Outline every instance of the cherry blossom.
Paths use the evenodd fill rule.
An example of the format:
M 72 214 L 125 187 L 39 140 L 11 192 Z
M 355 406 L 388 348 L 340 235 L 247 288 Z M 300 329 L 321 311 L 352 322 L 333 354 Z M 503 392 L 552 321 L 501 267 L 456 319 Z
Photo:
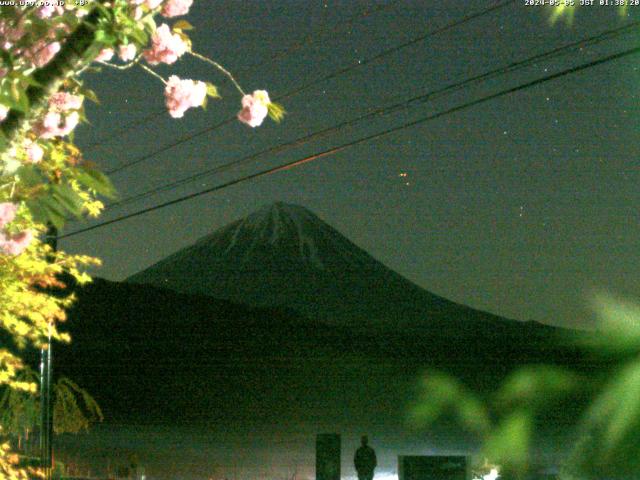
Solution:
M 158 7 L 162 4 L 163 0 L 133 0 L 130 2 L 134 5 L 145 5 L 151 10 L 153 10 Z
M 37 125 L 34 129 L 41 139 L 47 139 L 67 135 L 76 127 L 79 122 L 79 116 L 78 112 L 74 111 L 66 115 L 61 114 L 60 112 L 50 111 L 44 117 L 41 123 Z
M 14 220 L 17 209 L 17 205 L 13 203 L 9 202 L 0 203 L 0 228 L 5 228 L 3 227 Z
M 172 64 L 188 50 L 188 46 L 179 34 L 171 32 L 168 25 L 163 24 L 152 34 L 151 47 L 143 52 L 144 56 L 148 63 L 152 65 L 156 65 L 160 63 Z
M 56 111 L 61 112 L 65 112 L 71 110 L 77 110 L 81 108 L 83 100 L 82 96 L 72 94 L 68 92 L 60 91 L 62 92 L 57 92 L 52 95 L 49 100 L 49 105 L 50 109 Z
M 187 14 L 194 0 L 167 0 L 164 4 L 162 9 L 161 14 L 166 17 L 174 17 L 183 15 Z
M 38 40 L 30 48 L 25 51 L 25 58 L 31 62 L 36 67 L 40 68 L 48 64 L 55 55 L 60 51 L 61 47 L 60 43 L 56 41 L 47 43 L 47 40 Z
M 7 117 L 9 110 L 9 109 L 7 106 L 0 104 L 0 122 L 5 121 L 3 120 Z
M 270 102 L 268 94 L 265 90 L 256 90 L 250 95 L 245 95 L 242 99 L 242 109 L 238 114 L 238 119 L 243 123 L 255 128 L 255 127 L 260 126 L 268 114 L 268 106 Z
M 136 45 L 131 43 L 126 45 L 120 45 L 118 48 L 118 55 L 121 60 L 125 62 L 131 61 L 135 58 L 137 51 Z
M 190 108 L 202 106 L 207 94 L 206 85 L 204 82 L 185 79 L 184 80 L 174 75 L 169 78 L 165 91 L 166 105 L 171 116 L 175 118 L 182 118 L 186 110 Z
M 45 4 L 39 7 L 36 11 L 36 16 L 42 19 L 50 18 L 54 15 L 62 15 L 64 12 L 64 7 L 60 5 L 56 5 L 55 2 L 45 2 Z
M 33 164 L 40 163 L 43 157 L 44 153 L 43 149 L 36 143 L 32 142 L 25 149 L 27 156 L 28 161 Z
M 0 252 L 1 252 L 7 255 L 19 255 L 27 248 L 33 239 L 33 234 L 30 230 L 26 230 L 15 235 L 10 236 L 0 232 Z
M 0 20 L 0 47 L 6 50 L 10 49 L 13 45 L 16 42 L 22 38 L 26 32 L 26 31 L 22 22 L 16 25 L 11 24 L 8 20 Z
M 114 54 L 114 50 L 110 48 L 105 48 L 100 51 L 98 55 L 96 56 L 95 61 L 101 62 L 105 62 L 111 60 Z

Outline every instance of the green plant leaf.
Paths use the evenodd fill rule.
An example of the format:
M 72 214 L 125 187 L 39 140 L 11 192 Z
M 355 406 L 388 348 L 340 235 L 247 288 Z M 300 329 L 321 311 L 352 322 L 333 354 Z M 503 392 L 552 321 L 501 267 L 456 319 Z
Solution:
M 185 31 L 193 30 L 194 26 L 187 21 L 185 20 L 178 20 L 175 24 L 174 22 L 173 29 L 175 30 L 177 29 Z
M 64 209 L 59 203 L 50 197 L 43 195 L 27 200 L 26 203 L 35 221 L 45 224 L 51 222 L 56 228 L 61 229 L 67 220 Z
M 85 97 L 94 103 L 99 105 L 101 103 L 100 102 L 96 94 L 93 90 L 84 87 L 80 89 L 80 93 Z
M 61 207 L 73 215 L 77 217 L 81 216 L 82 212 L 83 202 L 82 198 L 68 185 L 64 184 L 57 185 L 51 185 L 51 191 L 52 197 L 56 200 Z
M 208 96 L 214 98 L 221 98 L 217 87 L 211 83 L 209 82 L 205 82 L 206 84 L 206 91 Z
M 37 168 L 33 166 L 29 166 L 25 165 L 20 167 L 16 172 L 16 174 L 20 180 L 25 186 L 29 187 L 33 187 L 38 185 L 45 184 L 45 179 Z
M 79 169 L 76 177 L 79 182 L 85 186 L 110 199 L 113 199 L 117 197 L 116 190 L 108 177 L 98 170 L 84 166 Z
M 449 375 L 439 372 L 429 372 L 422 381 L 419 399 L 409 413 L 409 421 L 419 426 L 425 426 L 435 422 L 447 413 L 453 413 L 464 426 L 477 433 L 482 433 L 489 429 L 490 423 L 487 409 L 480 400 L 461 383 Z
M 525 406 L 535 410 L 546 404 L 566 397 L 578 387 L 578 379 L 576 375 L 563 368 L 546 365 L 533 365 L 520 368 L 506 379 L 496 394 L 496 398 L 499 404 Z
M 490 434 L 485 441 L 483 455 L 495 463 L 508 466 L 517 470 L 526 468 L 528 463 L 530 445 L 533 426 L 533 419 L 530 413 L 522 410 L 518 410 L 506 416 Z
M 268 103 L 268 111 L 269 117 L 275 121 L 275 122 L 280 123 L 284 117 L 286 113 L 286 111 L 283 106 L 274 102 Z

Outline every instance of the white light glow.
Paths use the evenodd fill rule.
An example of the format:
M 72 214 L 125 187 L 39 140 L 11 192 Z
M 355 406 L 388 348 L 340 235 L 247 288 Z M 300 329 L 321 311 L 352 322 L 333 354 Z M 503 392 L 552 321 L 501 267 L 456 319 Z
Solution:
M 398 476 L 397 473 L 393 472 L 378 472 L 376 471 L 374 475 L 374 480 L 398 480 Z M 356 476 L 345 476 L 347 477 L 342 477 L 342 480 L 358 480 Z
M 499 473 L 497 469 L 496 468 L 492 468 L 489 473 L 483 476 L 483 480 L 495 480 L 499 477 Z

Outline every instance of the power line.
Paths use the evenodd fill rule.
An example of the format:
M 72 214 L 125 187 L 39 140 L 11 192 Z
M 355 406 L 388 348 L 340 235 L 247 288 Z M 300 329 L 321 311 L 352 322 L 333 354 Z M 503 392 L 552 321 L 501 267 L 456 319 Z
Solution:
M 365 10 L 353 16 L 334 25 L 334 27 L 328 31 L 315 32 L 310 33 L 301 40 L 295 43 L 284 50 L 273 54 L 270 59 L 251 67 L 252 68 L 260 68 L 272 64 L 277 60 L 288 57 L 293 52 L 307 45 L 315 42 L 319 38 L 323 37 L 328 33 L 335 33 L 341 30 L 346 26 L 350 26 L 361 18 L 365 18 L 373 15 L 379 12 L 389 9 L 399 2 L 399 0 L 393 0 L 387 3 L 375 6 L 370 8 L 367 6 Z
M 369 64 L 403 49 L 421 42 L 433 36 L 443 33 L 463 24 L 494 12 L 514 3 L 517 0 L 508 0 L 478 12 L 471 14 L 437 29 L 426 33 L 420 36 L 398 45 L 385 50 L 367 59 L 359 61 L 355 64 L 341 69 L 305 84 L 291 92 L 287 95 L 293 96 L 315 85 L 352 71 Z
M 443 117 L 492 100 L 516 92 L 572 74 L 628 56 L 640 53 L 640 46 L 628 50 L 558 72 L 505 90 L 470 101 L 435 114 L 431 115 L 373 134 L 362 137 L 318 153 L 252 174 L 241 177 L 210 188 L 128 214 L 60 236 L 59 239 L 67 238 L 73 236 L 170 206 L 253 179 L 286 170 L 341 151 L 354 146 L 439 118 Z
M 268 148 L 222 165 L 161 185 L 111 204 L 107 208 L 119 207 L 153 195 L 162 191 L 170 190 L 178 186 L 183 185 L 207 176 L 222 172 L 239 165 L 247 163 L 256 158 L 269 153 L 278 153 L 307 143 L 313 140 L 378 115 L 386 115 L 420 101 L 425 102 L 459 90 L 472 84 L 500 76 L 532 65 L 537 62 L 559 56 L 577 48 L 593 45 L 609 39 L 615 38 L 636 28 L 640 23 L 637 21 L 621 27 L 603 32 L 599 34 L 550 50 L 464 80 L 433 91 L 428 92 L 388 106 L 376 109 L 370 112 L 321 130 L 282 144 Z
M 86 151 L 90 151 L 114 139 L 119 137 L 123 134 L 160 116 L 166 114 L 166 109 L 163 108 L 147 115 L 140 119 L 129 122 L 124 126 L 115 132 L 101 138 L 91 145 L 83 149 Z M 281 61 L 290 56 L 293 52 L 306 45 L 312 43 L 317 39 L 326 35 L 325 29 L 321 29 L 317 32 L 312 32 L 300 41 L 293 44 L 281 52 L 273 54 L 270 59 L 249 68 L 254 69 L 276 64 L 276 60 Z M 345 26 L 352 25 L 359 19 L 368 17 L 392 7 L 400 0 L 394 0 L 386 4 L 376 6 L 372 8 L 367 7 L 365 10 L 343 21 L 337 23 L 329 32 L 332 33 L 339 31 Z M 219 125 L 221 127 L 224 123 Z
M 343 68 L 325 76 L 307 83 L 273 100 L 278 101 L 295 95 L 319 83 L 351 71 L 410 46 L 425 40 L 440 33 L 444 32 L 480 17 L 512 4 L 517 0 L 507 0 L 497 5 L 469 15 L 459 20 L 454 21 L 440 28 L 428 32 L 420 36 L 396 46 L 385 50 L 367 59 L 363 60 L 359 63 Z M 125 169 L 138 164 L 182 144 L 192 140 L 206 133 L 216 130 L 221 127 L 236 120 L 235 116 L 226 119 L 214 125 L 190 134 L 185 135 L 175 141 L 147 154 L 141 156 L 135 159 L 105 172 L 110 175 L 117 173 Z

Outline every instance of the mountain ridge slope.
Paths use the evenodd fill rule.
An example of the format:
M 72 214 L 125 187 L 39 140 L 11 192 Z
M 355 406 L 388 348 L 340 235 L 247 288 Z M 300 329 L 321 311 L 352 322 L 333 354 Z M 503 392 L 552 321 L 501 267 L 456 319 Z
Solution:
M 325 322 L 367 328 L 404 328 L 445 327 L 454 318 L 464 318 L 467 323 L 517 322 L 453 302 L 421 288 L 387 267 L 304 207 L 276 202 L 225 226 L 127 279 L 129 283 L 149 284 L 183 293 L 205 295 L 260 307 L 284 307 L 293 309 L 310 318 Z

